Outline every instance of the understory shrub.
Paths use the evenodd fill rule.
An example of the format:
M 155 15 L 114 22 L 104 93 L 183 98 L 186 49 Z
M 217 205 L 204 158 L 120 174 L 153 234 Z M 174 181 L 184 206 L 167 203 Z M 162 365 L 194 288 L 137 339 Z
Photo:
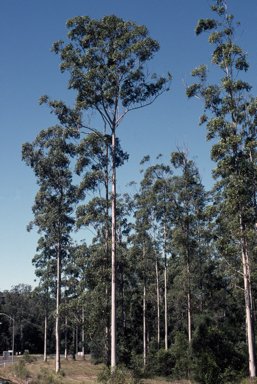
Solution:
M 25 359 L 21 358 L 18 363 L 14 363 L 13 367 L 13 371 L 15 375 L 16 376 L 21 379 L 24 380 L 25 380 L 27 375 L 28 377 L 30 373 L 29 371 L 26 367 Z
M 34 355 L 30 355 L 28 351 L 24 351 L 23 358 L 25 361 L 25 362 L 30 363 L 37 361 L 37 359 Z
M 98 374 L 97 381 L 98 383 L 103 384 L 138 384 L 142 383 L 141 379 L 132 371 L 128 370 L 125 366 L 121 365 L 116 367 L 115 374 L 112 378 L 111 369 L 105 366 L 102 371 Z
M 193 335 L 190 347 L 191 357 L 193 364 L 193 371 L 192 369 L 193 378 L 200 384 L 220 384 L 228 382 L 238 383 L 241 378 L 247 374 L 245 362 L 247 362 L 247 352 L 244 345 L 232 341 L 233 339 L 230 333 L 231 331 L 223 325 L 218 326 L 216 321 L 208 315 L 200 315 L 196 321 L 196 326 Z

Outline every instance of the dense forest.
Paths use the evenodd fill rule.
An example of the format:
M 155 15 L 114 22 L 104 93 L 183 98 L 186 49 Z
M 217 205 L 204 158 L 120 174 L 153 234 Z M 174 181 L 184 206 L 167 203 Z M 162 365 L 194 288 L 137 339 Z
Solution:
M 150 106 L 159 97 L 165 97 L 166 90 L 172 92 L 172 77 L 147 73 L 147 63 L 159 49 L 159 43 L 150 37 L 147 28 L 111 15 L 93 21 L 87 16 L 67 20 L 69 44 L 60 41 L 54 42 L 52 51 L 60 56 L 60 70 L 70 74 L 68 88 L 76 92 L 75 106 L 70 107 L 60 100 L 52 100 L 46 95 L 41 97 L 40 104 L 46 104 L 58 120 L 58 124 L 40 132 L 33 143 L 24 143 L 22 149 L 22 160 L 33 169 L 39 187 L 33 206 L 34 219 L 28 226 L 29 231 L 36 227 L 41 236 L 33 260 L 39 284 L 33 291 L 30 286 L 20 285 L 1 293 L 0 311 L 15 319 L 15 350 L 36 352 L 56 354 L 56 371 L 60 371 L 60 354 L 90 353 L 95 362 L 103 362 L 115 371 L 116 364 L 124 364 L 131 369 L 174 378 L 191 378 L 200 383 L 236 382 L 247 376 L 255 377 L 255 348 L 257 276 L 256 259 L 257 206 L 256 197 L 256 147 L 257 99 L 250 95 L 251 86 L 247 81 L 248 58 L 238 43 L 240 25 L 229 12 L 229 1 L 215 0 L 211 8 L 215 19 L 199 20 L 195 30 L 196 35 L 207 32 L 209 44 L 214 45 L 211 64 L 217 68 L 211 77 L 216 83 L 209 83 L 207 65 L 201 65 L 192 71 L 193 84 L 186 87 L 187 98 L 196 98 L 203 102 L 203 114 L 199 121 L 207 127 L 207 139 L 214 142 L 210 155 L 214 163 L 213 176 L 215 182 L 212 190 L 206 192 L 196 163 L 189 155 L 190 144 L 172 151 L 167 161 L 160 153 L 155 160 L 142 152 L 140 185 L 128 179 L 127 194 L 119 195 L 116 191 L 116 169 L 130 159 L 119 140 L 117 129 L 130 111 Z M 10 349 L 13 322 L 2 315 L 0 333 L 0 350 Z M 88 111 L 101 117 L 103 126 L 94 129 L 86 119 Z M 74 241 L 74 232 L 82 237 L 80 242 Z

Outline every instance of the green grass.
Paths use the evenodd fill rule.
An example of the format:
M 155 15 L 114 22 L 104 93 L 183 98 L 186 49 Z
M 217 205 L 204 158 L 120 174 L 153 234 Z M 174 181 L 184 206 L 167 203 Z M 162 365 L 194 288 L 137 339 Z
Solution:
M 22 362 L 11 364 L 6 365 L 6 367 L 0 367 L 0 380 L 4 381 L 9 384 L 17 384 L 26 383 L 26 375 L 28 378 L 28 384 L 96 384 L 97 377 L 103 368 L 103 364 L 95 365 L 91 362 L 91 358 L 87 356 L 84 361 L 81 357 L 75 361 L 71 359 L 66 360 L 61 358 L 61 372 L 57 374 L 55 372 L 55 359 L 50 359 L 46 362 L 41 360 L 30 363 Z M 174 380 L 174 381 L 159 377 L 159 378 L 142 379 L 142 384 L 194 384 L 184 380 L 178 381 Z M 241 384 L 245 384 L 250 383 L 249 379 L 244 379 Z
M 26 376 L 28 376 L 28 382 L 32 384 L 46 384 L 50 383 L 57 384 L 74 384 L 78 383 L 83 384 L 89 384 L 96 383 L 97 376 L 102 367 L 101 365 L 96 366 L 91 363 L 90 357 L 86 357 L 85 360 L 81 359 L 74 361 L 71 359 L 67 360 L 63 359 L 61 361 L 61 372 L 58 374 L 55 373 L 55 359 L 49 359 L 46 363 L 42 360 L 30 363 L 26 363 L 24 367 L 19 367 L 19 363 L 14 363 L 14 367 L 10 364 L 0 368 L 0 379 L 11 384 L 25 383 Z
M 98 375 L 102 369 L 104 365 L 95 365 L 91 362 L 91 358 L 87 356 L 84 360 L 80 358 L 75 361 L 71 359 L 66 360 L 64 359 L 61 360 L 61 372 L 58 374 L 55 373 L 55 359 L 49 359 L 46 363 L 42 360 L 24 364 L 14 363 L 14 368 L 11 363 L 4 367 L 0 367 L 0 379 L 10 384 L 18 384 L 26 382 L 26 374 L 28 377 L 28 383 L 31 384 L 90 384 L 96 384 L 96 380 Z M 168 381 L 164 378 L 159 378 L 157 379 L 148 379 L 142 380 L 142 384 L 165 384 L 169 383 L 176 384 L 186 384 L 186 381 Z

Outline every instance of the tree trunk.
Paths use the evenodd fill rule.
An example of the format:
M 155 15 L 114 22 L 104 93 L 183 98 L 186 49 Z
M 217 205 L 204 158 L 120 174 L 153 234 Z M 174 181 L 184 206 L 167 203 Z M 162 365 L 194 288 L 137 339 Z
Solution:
M 84 342 L 85 338 L 84 325 L 84 305 L 82 308 L 82 325 L 83 323 L 82 328 L 82 353 L 84 359 L 85 349 Z
M 105 337 L 105 356 L 106 366 L 109 367 L 110 365 L 110 322 L 109 303 L 109 290 L 107 286 L 106 287 L 106 318 Z
M 116 178 L 115 155 L 115 126 L 112 129 L 112 187 L 112 299 L 111 322 L 111 366 L 114 373 L 116 366 L 117 362 L 116 341 Z
M 241 238 L 240 244 L 241 248 L 242 260 L 243 266 L 244 288 L 245 301 L 246 317 L 246 323 L 248 344 L 249 364 L 249 375 L 252 381 L 256 377 L 255 367 L 255 361 L 253 339 L 253 334 L 251 313 L 250 294 L 249 278 L 250 274 L 249 273 L 249 269 L 246 240 L 244 233 L 245 227 L 243 215 L 243 209 L 240 200 L 241 193 L 238 186 L 238 181 L 237 184 L 237 189 L 239 212 L 239 218 Z M 238 154 L 238 149 L 236 145 L 233 150 L 235 157 L 235 162 L 236 176 L 238 179 L 239 175 Z M 237 134 L 236 128 L 237 130 L 236 124 L 232 118 L 234 123 L 235 129 L 234 133 Z
M 78 332 L 79 334 L 78 323 L 76 326 L 76 355 L 78 355 Z
M 48 323 L 48 288 L 47 290 L 47 295 L 45 305 L 45 322 L 44 339 L 44 361 L 47 361 L 47 339 Z
M 248 279 L 249 289 L 250 307 L 251 315 L 252 333 L 253 344 L 254 354 L 254 358 L 256 357 L 255 340 L 255 327 L 254 308 L 254 300 L 252 294 L 251 272 L 250 263 L 248 252 L 248 247 L 247 242 L 245 239 L 246 253 L 246 261 L 248 268 Z
M 65 359 L 69 358 L 68 357 L 67 352 L 67 316 L 65 316 Z
M 240 209 L 239 213 L 240 217 L 240 228 L 242 237 L 241 238 L 241 249 L 243 268 L 244 284 L 245 302 L 246 314 L 247 334 L 248 342 L 249 364 L 249 374 L 251 379 L 255 378 L 256 375 L 255 368 L 254 347 L 253 342 L 253 333 L 251 317 L 250 295 L 249 278 L 249 267 L 247 261 L 246 248 L 246 244 L 245 239 L 243 233 L 244 228 L 243 227 L 243 217 L 241 205 L 239 209 Z
M 106 144 L 106 152 L 105 156 L 106 160 L 105 169 L 105 200 L 106 204 L 105 219 L 105 267 L 107 271 L 109 266 L 108 263 L 108 250 L 109 228 L 109 191 L 108 168 L 108 144 Z M 109 282 L 109 278 L 107 278 L 105 291 L 106 299 L 105 305 L 106 309 L 105 342 L 105 362 L 107 367 L 111 366 L 110 365 L 110 326 L 109 293 L 109 288 L 108 286 Z M 105 122 L 104 129 L 104 136 L 106 133 L 106 124 Z
M 157 308 L 157 333 L 158 351 L 160 348 L 160 314 L 159 291 L 159 281 L 158 264 L 158 260 L 156 248 L 156 244 L 155 247 L 155 261 L 156 279 L 156 290 Z M 153 212 L 151 212 L 151 216 L 152 224 L 154 235 L 154 244 L 156 240 L 155 228 L 153 214 Z
M 75 349 L 75 328 L 73 328 L 73 334 L 72 349 L 72 356 L 73 360 L 76 360 L 76 356 L 75 351 L 76 347 Z
M 160 312 L 159 295 L 159 283 L 158 270 L 158 266 L 157 253 L 155 248 L 156 269 L 156 285 L 157 303 L 157 328 L 158 346 L 158 351 L 160 348 Z

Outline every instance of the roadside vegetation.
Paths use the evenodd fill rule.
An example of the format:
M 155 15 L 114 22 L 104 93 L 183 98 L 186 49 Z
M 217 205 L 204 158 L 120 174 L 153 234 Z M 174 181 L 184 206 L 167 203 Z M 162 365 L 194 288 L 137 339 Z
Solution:
M 19 362 L 0 367 L 0 381 L 3 381 L 7 384 L 73 384 L 79 383 L 82 384 L 107 384 L 111 383 L 116 384 L 164 384 L 168 383 L 173 384 L 199 384 L 200 382 L 185 380 L 187 379 L 174 380 L 170 377 L 154 376 L 153 374 L 137 370 L 128 369 L 124 366 L 118 366 L 116 370 L 116 375 L 112 382 L 110 371 L 104 364 L 96 364 L 89 355 L 84 358 L 70 359 L 62 359 L 60 372 L 55 372 L 56 361 L 53 357 L 49 358 L 46 362 L 42 360 L 36 360 L 37 356 L 30 356 L 29 360 L 21 356 Z M 257 383 L 257 380 L 251 382 L 250 379 L 245 379 L 236 382 L 239 384 Z M 234 381 L 228 384 L 234 384 Z
M 95 364 L 88 355 L 85 359 L 79 358 L 75 360 L 71 359 L 65 359 L 61 360 L 61 368 L 59 373 L 55 372 L 56 359 L 50 358 L 46 363 L 42 360 L 27 362 L 22 358 L 13 366 L 9 364 L 5 367 L 0 368 L 0 379 L 8 384 L 19 384 L 28 382 L 30 384 L 73 384 L 78 383 L 82 384 L 101 383 L 107 383 L 110 377 L 109 372 L 104 366 L 104 364 Z M 134 384 L 138 383 L 147 384 L 163 384 L 168 382 L 174 384 L 183 384 L 190 383 L 186 380 L 178 381 L 169 381 L 165 378 L 143 378 L 122 366 L 117 368 L 116 379 L 114 383 Z

